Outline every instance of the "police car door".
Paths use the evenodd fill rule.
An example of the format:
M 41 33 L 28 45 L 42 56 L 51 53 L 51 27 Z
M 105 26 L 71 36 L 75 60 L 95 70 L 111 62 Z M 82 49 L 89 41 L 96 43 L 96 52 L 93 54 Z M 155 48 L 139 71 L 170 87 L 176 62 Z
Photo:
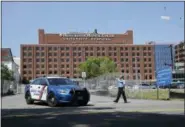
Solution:
M 41 85 L 40 90 L 41 92 L 40 93 L 39 100 L 46 101 L 47 99 L 47 91 L 48 85 L 46 81 L 47 80 L 43 78 L 42 80 L 41 78 Z
M 41 87 L 40 83 L 40 79 L 36 79 L 35 82 L 34 80 L 30 86 L 30 90 L 31 98 L 35 100 L 39 100 L 40 92 L 40 87 Z

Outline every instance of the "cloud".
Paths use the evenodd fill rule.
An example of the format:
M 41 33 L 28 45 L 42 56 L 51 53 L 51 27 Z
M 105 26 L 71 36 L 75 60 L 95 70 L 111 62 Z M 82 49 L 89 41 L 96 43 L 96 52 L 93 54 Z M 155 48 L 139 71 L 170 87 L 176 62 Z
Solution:
M 170 20 L 172 18 L 169 16 L 161 16 L 161 19 L 164 20 Z

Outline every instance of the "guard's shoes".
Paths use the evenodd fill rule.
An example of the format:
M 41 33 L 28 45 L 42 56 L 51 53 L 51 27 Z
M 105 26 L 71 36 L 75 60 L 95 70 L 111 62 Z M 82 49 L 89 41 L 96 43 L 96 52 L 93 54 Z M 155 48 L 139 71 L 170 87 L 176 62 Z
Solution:
M 119 102 L 115 100 L 115 101 L 112 102 L 118 103 Z

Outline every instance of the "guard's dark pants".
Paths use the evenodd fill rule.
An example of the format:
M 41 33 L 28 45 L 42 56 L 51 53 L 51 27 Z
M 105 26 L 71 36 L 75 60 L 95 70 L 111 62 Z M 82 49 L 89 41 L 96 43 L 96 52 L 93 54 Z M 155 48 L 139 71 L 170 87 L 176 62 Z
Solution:
M 124 101 L 125 102 L 127 102 L 126 95 L 125 96 L 125 91 L 124 87 L 119 87 L 118 90 L 117 97 L 115 101 L 116 102 L 118 102 L 121 95 L 122 94 Z

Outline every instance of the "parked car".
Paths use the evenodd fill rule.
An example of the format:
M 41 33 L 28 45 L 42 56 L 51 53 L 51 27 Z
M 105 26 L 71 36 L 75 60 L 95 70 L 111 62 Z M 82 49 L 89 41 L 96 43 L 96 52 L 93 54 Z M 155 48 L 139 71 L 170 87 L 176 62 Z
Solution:
M 26 85 L 25 90 L 25 95 L 26 103 L 29 104 L 33 104 L 35 100 L 36 101 L 40 101 L 45 102 L 50 106 L 53 107 L 58 105 L 59 104 L 63 103 L 76 104 L 83 106 L 87 105 L 90 100 L 90 95 L 89 91 L 85 88 L 83 88 L 78 85 L 68 78 L 62 77 L 39 77 L 41 78 L 37 78 L 32 81 L 31 84 Z
M 138 85 L 136 85 L 132 88 L 137 89 L 156 89 L 157 88 L 156 85 L 142 84 Z

